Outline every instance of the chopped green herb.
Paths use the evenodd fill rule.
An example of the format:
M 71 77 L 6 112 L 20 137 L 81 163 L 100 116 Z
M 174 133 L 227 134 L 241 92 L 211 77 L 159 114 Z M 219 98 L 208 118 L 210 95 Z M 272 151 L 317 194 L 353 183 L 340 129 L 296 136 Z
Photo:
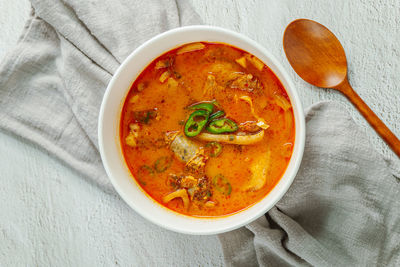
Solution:
M 211 121 L 220 117 L 224 116 L 225 114 L 225 112 L 221 110 L 220 110 L 216 112 L 211 115 L 210 116 L 209 121 Z
M 228 133 L 235 132 L 238 128 L 237 124 L 233 121 L 227 118 L 221 118 L 223 119 L 218 119 L 211 122 L 210 123 L 207 127 L 206 129 L 210 132 L 216 134 L 224 133 Z
M 136 177 L 138 180 L 142 185 L 146 185 L 146 182 L 144 182 L 143 178 L 151 176 L 152 178 L 154 175 L 154 171 L 150 166 L 146 165 L 141 165 L 143 166 L 140 166 L 136 174 Z
M 222 145 L 219 143 L 214 141 L 209 143 L 205 146 L 207 152 L 210 157 L 215 157 L 219 156 L 222 152 Z
M 169 168 L 172 164 L 173 159 L 170 157 L 164 156 L 157 159 L 154 164 L 154 169 L 159 173 L 163 172 Z
M 229 196 L 231 194 L 232 188 L 231 184 L 230 183 L 226 177 L 225 179 L 225 176 L 221 174 L 217 174 L 213 179 L 213 184 L 216 190 L 220 192 L 225 195 Z
M 188 109 L 193 110 L 204 110 L 208 112 L 210 115 L 213 111 L 213 107 L 214 109 L 213 103 L 207 102 L 201 102 L 203 103 L 199 103 L 194 105 L 189 106 Z

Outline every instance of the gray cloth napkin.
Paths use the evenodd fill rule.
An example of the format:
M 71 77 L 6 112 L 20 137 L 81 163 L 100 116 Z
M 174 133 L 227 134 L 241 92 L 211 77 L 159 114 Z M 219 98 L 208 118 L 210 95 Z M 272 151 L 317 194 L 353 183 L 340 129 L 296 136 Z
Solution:
M 247 226 L 228 233 L 219 235 L 223 248 L 225 260 L 228 266 L 309 266 L 400 266 L 400 168 L 392 161 L 385 160 L 369 144 L 366 136 L 354 122 L 342 105 L 332 102 L 323 102 L 308 108 L 306 117 L 307 135 L 304 156 L 299 172 L 287 193 L 267 214 Z
M 95 0 L 88 1 L 74 0 L 32 0 L 32 13 L 23 35 L 15 49 L 7 56 L 0 66 L 0 127 L 12 133 L 23 137 L 39 145 L 103 189 L 111 193 L 112 187 L 103 168 L 98 150 L 97 129 L 98 115 L 103 95 L 110 79 L 122 61 L 137 47 L 155 35 L 175 27 L 201 23 L 200 19 L 185 0 L 109 0 L 105 1 Z
M 98 153 L 97 134 L 97 117 L 102 97 L 108 82 L 118 66 L 137 46 L 160 32 L 179 26 L 200 23 L 200 19 L 184 0 L 120 1 L 32 0 L 33 12 L 19 43 L 0 65 L 0 127 L 12 133 L 23 137 L 41 146 L 107 192 L 114 193 L 106 176 Z M 322 102 L 310 109 L 307 116 L 307 141 L 305 154 L 301 169 L 288 193 L 267 215 L 246 227 L 220 236 L 227 265 L 243 266 L 258 265 L 399 265 L 400 191 L 398 168 L 385 161 L 375 152 L 341 106 Z

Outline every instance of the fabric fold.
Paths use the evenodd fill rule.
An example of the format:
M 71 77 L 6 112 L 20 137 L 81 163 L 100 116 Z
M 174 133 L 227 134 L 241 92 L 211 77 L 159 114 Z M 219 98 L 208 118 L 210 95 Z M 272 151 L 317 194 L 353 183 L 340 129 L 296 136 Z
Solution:
M 8 54 L 0 66 L 0 128 L 27 139 L 38 145 L 108 192 L 114 192 L 104 171 L 98 151 L 97 128 L 98 115 L 103 95 L 109 81 L 121 62 L 136 48 L 145 41 L 158 34 L 172 28 L 201 22 L 199 17 L 190 7 L 186 1 L 161 0 L 143 1 L 136 0 L 122 1 L 74 1 L 32 0 L 32 13 L 22 38 L 13 51 Z
M 355 123 L 342 105 L 332 102 L 321 102 L 309 108 L 306 115 L 307 135 L 303 160 L 297 176 L 286 194 L 266 215 L 245 227 L 219 236 L 223 248 L 225 260 L 228 266 L 241 266 L 245 264 L 267 266 L 398 266 L 400 262 L 400 177 L 398 173 L 400 168 L 395 162 L 386 160 L 372 148 L 365 135 Z

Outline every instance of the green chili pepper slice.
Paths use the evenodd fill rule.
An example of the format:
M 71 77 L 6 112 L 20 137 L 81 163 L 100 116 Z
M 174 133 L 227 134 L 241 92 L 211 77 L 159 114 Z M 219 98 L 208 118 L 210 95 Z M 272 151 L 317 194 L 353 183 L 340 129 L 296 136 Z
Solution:
M 221 110 L 218 111 L 210 115 L 209 120 L 210 121 L 211 121 L 220 117 L 224 116 L 225 114 L 225 112 Z
M 213 121 L 208 125 L 206 129 L 211 133 L 215 134 L 228 133 L 234 132 L 237 131 L 238 127 L 236 123 L 233 121 L 227 118 L 221 118 L 223 119 L 218 119 Z
M 164 156 L 157 159 L 154 164 L 154 169 L 159 173 L 163 172 L 169 168 L 172 164 L 173 159 L 170 157 Z
M 221 108 L 221 104 L 216 100 L 215 99 L 210 102 L 213 104 L 214 104 L 214 106 L 218 107 L 216 108 Z
M 209 116 L 209 112 L 205 110 L 195 110 L 189 117 L 185 125 L 184 129 L 185 135 L 189 137 L 193 137 L 199 134 L 205 126 L 207 123 Z
M 146 185 L 146 182 L 142 179 L 145 178 L 147 176 L 154 176 L 154 171 L 150 166 L 146 165 L 141 165 L 143 166 L 140 166 L 136 174 L 136 177 L 139 182 L 143 185 Z
M 227 196 L 231 195 L 232 187 L 230 183 L 226 177 L 225 179 L 225 176 L 221 174 L 217 174 L 213 179 L 213 184 L 216 190 Z
M 222 145 L 219 143 L 214 141 L 209 143 L 204 147 L 210 152 L 208 153 L 210 157 L 215 157 L 219 156 L 222 152 Z
M 193 110 L 206 110 L 210 115 L 213 111 L 214 106 L 213 103 L 207 102 L 201 102 L 203 103 L 196 104 L 188 107 L 188 109 Z

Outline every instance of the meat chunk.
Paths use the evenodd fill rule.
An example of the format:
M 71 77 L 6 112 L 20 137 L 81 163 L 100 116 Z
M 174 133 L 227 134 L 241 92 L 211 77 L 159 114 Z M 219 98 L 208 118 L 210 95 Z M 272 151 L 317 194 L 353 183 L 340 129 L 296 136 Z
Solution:
M 204 153 L 204 149 L 202 149 L 196 144 L 190 140 L 182 134 L 177 132 L 166 133 L 166 140 L 168 143 L 171 150 L 180 161 L 186 163 L 185 169 L 189 172 L 195 174 L 200 174 L 204 173 L 205 164 L 208 158 Z
M 197 183 L 197 179 L 196 179 L 192 176 L 188 175 L 190 176 L 186 176 L 182 178 L 181 177 L 180 186 L 186 188 L 190 188 L 194 187 Z
M 160 117 L 160 114 L 157 108 L 153 108 L 155 109 L 143 110 L 137 111 L 133 111 L 133 117 L 136 121 L 137 122 L 145 124 L 147 124 L 153 119 L 157 119 L 157 117 L 159 121 Z
M 171 186 L 175 190 L 183 189 L 187 190 L 190 200 L 200 202 L 206 202 L 210 199 L 212 195 L 211 184 L 209 180 L 206 176 L 202 176 L 198 178 L 191 176 L 185 176 L 183 175 L 179 176 L 171 174 L 166 183 Z
M 259 79 L 250 74 L 243 73 L 237 72 L 230 74 L 230 79 L 227 84 L 229 88 L 237 89 L 248 92 L 258 92 L 262 90 L 263 86 Z
M 204 153 L 204 149 L 201 149 L 197 151 L 195 156 L 187 162 L 185 168 L 188 172 L 196 174 L 203 174 L 205 169 L 205 165 L 208 159 L 208 158 Z
M 239 129 L 244 132 L 250 133 L 254 133 L 259 132 L 262 128 L 256 124 L 258 123 L 254 121 L 246 121 L 248 122 L 240 123 L 239 125 Z
M 126 145 L 133 147 L 135 147 L 138 145 L 137 138 L 139 137 L 139 133 L 140 127 L 137 123 L 133 123 L 129 124 L 129 126 L 130 130 L 128 136 L 126 136 L 125 141 Z
M 204 202 L 208 201 L 212 195 L 211 186 L 211 184 L 209 180 L 206 176 L 204 176 L 200 178 L 199 177 L 197 185 L 195 186 L 193 191 L 192 200 L 194 200 Z

